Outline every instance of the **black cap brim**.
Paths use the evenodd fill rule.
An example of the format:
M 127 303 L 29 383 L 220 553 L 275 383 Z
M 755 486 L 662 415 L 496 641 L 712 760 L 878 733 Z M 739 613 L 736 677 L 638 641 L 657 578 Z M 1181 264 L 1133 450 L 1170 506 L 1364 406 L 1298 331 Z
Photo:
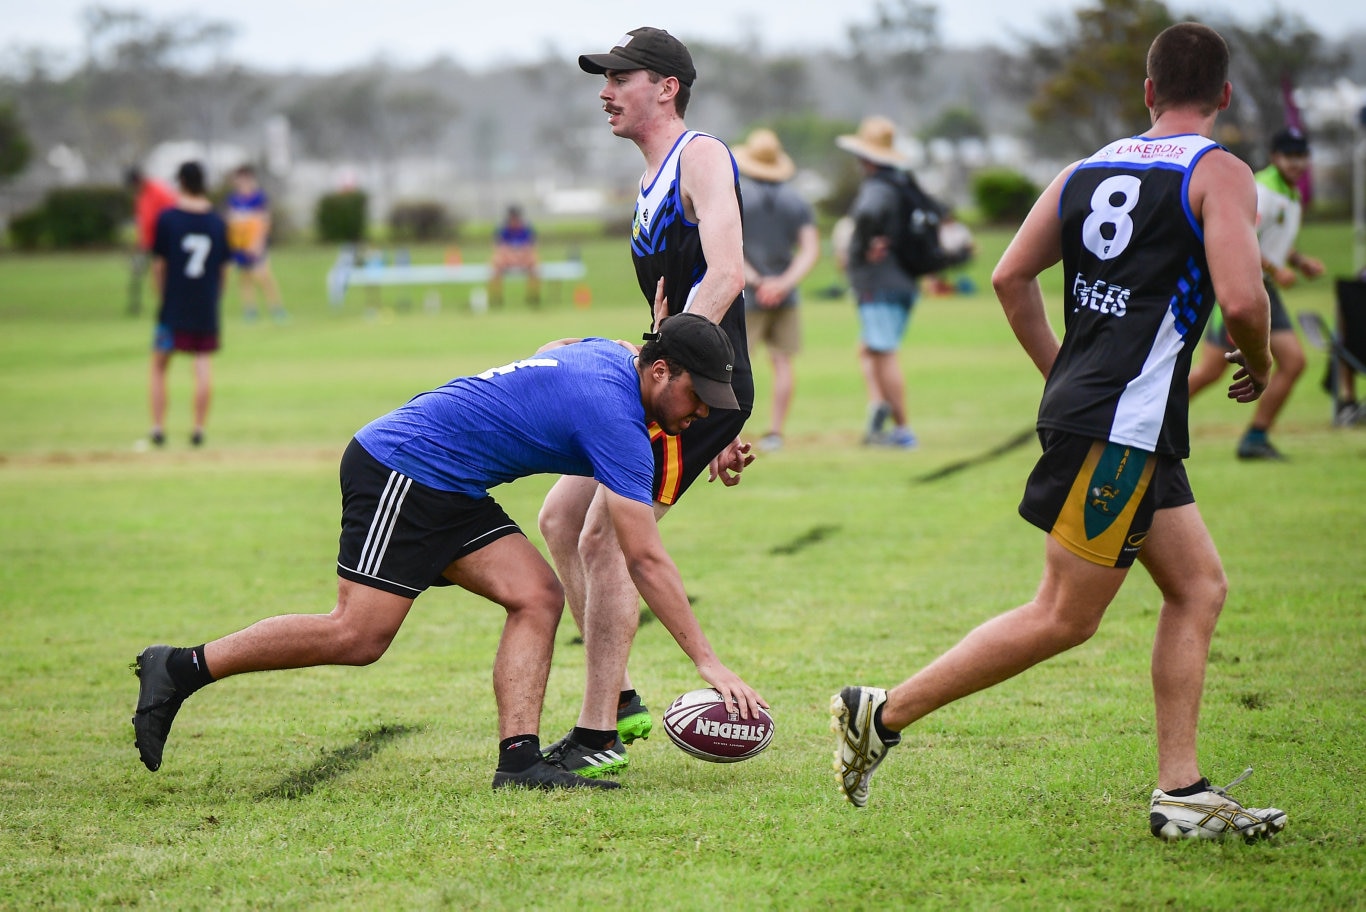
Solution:
M 711 408 L 715 408 L 731 410 L 739 410 L 740 406 L 730 383 L 711 379 L 690 371 L 694 389 L 700 399 Z
M 643 64 L 611 53 L 603 54 L 580 55 L 578 59 L 581 70 L 587 73 L 598 75 L 604 74 L 609 71 L 619 71 L 623 72 L 647 68 Z

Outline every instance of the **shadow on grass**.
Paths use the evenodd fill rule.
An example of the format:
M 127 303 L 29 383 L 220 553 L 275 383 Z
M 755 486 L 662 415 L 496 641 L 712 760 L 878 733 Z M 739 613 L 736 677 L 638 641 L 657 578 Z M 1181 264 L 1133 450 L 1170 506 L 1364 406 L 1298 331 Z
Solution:
M 321 784 L 349 772 L 374 755 L 390 742 L 420 731 L 422 726 L 392 725 L 383 725 L 378 728 L 362 732 L 354 743 L 334 750 L 326 751 L 321 759 L 308 768 L 287 774 L 280 782 L 258 795 L 256 800 L 286 799 L 293 800 L 305 797 L 311 793 Z
M 1000 444 L 978 455 L 947 464 L 914 479 L 918 483 L 937 481 L 971 467 L 985 463 L 1008 453 L 1024 445 L 1032 439 L 1037 439 L 1037 433 L 1033 428 L 1018 433 Z
M 788 542 L 775 546 L 769 550 L 771 555 L 791 555 L 819 543 L 840 529 L 840 525 L 819 525 L 812 528 Z

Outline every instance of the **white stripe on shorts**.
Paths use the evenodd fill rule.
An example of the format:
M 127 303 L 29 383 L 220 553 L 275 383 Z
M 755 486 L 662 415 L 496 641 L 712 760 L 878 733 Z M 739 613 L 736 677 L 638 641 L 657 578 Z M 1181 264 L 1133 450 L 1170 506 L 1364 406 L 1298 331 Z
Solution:
M 397 522 L 403 502 L 413 480 L 392 470 L 381 497 L 358 562 L 357 571 L 369 575 L 377 575 L 394 528 Z

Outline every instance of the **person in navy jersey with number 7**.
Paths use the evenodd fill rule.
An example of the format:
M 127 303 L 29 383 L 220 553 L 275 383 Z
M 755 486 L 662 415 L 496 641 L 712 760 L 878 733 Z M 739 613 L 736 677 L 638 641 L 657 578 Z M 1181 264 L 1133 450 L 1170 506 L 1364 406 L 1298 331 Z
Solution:
M 1187 373 L 1216 298 L 1237 348 L 1228 358 L 1238 366 L 1227 395 L 1244 404 L 1260 397 L 1271 369 L 1268 297 L 1262 285 L 1255 225 L 1257 193 L 1250 168 L 1210 138 L 1216 118 L 1230 104 L 1229 51 L 1221 35 L 1188 21 L 1161 32 L 1149 49 L 1144 90 L 1153 125 L 1144 135 L 1119 140 L 1063 170 L 1037 201 L 992 274 L 994 287 L 1016 337 L 1046 380 L 1036 424 L 1044 452 L 1029 478 L 1019 510 L 1023 517 L 1046 532 L 1043 578 L 1032 600 L 979 626 L 939 658 L 891 690 L 847 685 L 831 699 L 838 785 L 852 804 L 865 806 L 871 776 L 908 726 L 946 704 L 997 684 L 1091 638 L 1136 559 L 1144 565 L 1163 596 L 1150 665 L 1156 713 L 1157 785 L 1149 806 L 1149 829 L 1161 839 L 1267 836 L 1284 828 L 1286 815 L 1277 808 L 1246 808 L 1200 773 L 1196 747 L 1197 724 L 1209 647 L 1228 585 L 1217 551 L 1195 503 L 1182 461 L 1189 455 Z M 1061 260 L 1064 264 L 1064 335 L 1060 341 L 1050 325 L 1037 276 Z
M 537 473 L 590 476 L 600 482 L 638 590 L 708 683 L 723 688 L 750 718 L 766 702 L 719 660 L 693 613 L 676 567 L 662 545 L 653 513 L 653 457 L 647 421 L 675 436 L 713 411 L 739 408 L 731 383 L 734 354 L 724 331 L 701 315 L 683 314 L 664 319 L 657 337 L 641 348 L 601 339 L 553 342 L 528 358 L 426 391 L 358 431 L 341 460 L 342 515 L 336 605 L 330 614 L 276 616 L 197 647 L 149 646 L 133 664 L 141 683 L 134 724 L 135 743 L 148 770 L 158 770 L 173 720 L 185 699 L 212 681 L 252 671 L 374 663 L 385 653 L 416 598 L 430 586 L 456 585 L 501 605 L 507 614 L 493 672 L 500 744 L 493 787 L 618 789 L 617 782 L 592 780 L 545 762 L 539 747 L 539 720 L 565 590 L 549 565 L 492 497 L 489 488 Z
M 194 423 L 190 443 L 201 446 L 212 393 L 211 354 L 220 348 L 220 303 L 226 268 L 231 261 L 226 224 L 214 211 L 206 193 L 204 169 L 197 161 L 183 163 L 177 173 L 179 196 L 177 204 L 158 215 L 152 247 L 152 273 L 160 298 L 150 375 L 151 442 L 158 447 L 165 443 L 164 423 L 167 404 L 166 376 L 172 353 L 179 351 L 194 354 L 195 389 L 193 403 Z

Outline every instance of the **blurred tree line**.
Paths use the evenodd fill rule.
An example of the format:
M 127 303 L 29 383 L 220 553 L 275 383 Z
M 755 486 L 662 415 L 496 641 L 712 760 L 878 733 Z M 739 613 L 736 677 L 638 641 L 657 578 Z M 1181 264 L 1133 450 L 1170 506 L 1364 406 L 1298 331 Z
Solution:
M 30 203 L 76 160 L 86 182 L 110 184 L 163 141 L 191 140 L 208 149 L 227 143 L 264 157 L 263 125 L 273 117 L 288 120 L 293 160 L 366 163 L 386 185 L 422 157 L 459 161 L 469 181 L 488 185 L 510 174 L 544 175 L 566 185 L 629 186 L 639 168 L 635 151 L 606 134 L 592 83 L 574 63 L 551 55 L 502 73 L 474 73 L 446 56 L 409 69 L 374 62 L 333 73 L 265 71 L 245 66 L 231 55 L 236 29 L 228 22 L 180 16 L 164 22 L 132 10 L 93 5 L 83 12 L 84 46 L 74 58 L 46 48 L 21 48 L 0 59 L 0 186 Z M 1012 165 L 1026 174 L 1088 153 L 1115 136 L 1141 132 L 1149 123 L 1140 92 L 1147 44 L 1162 27 L 1190 16 L 1160 0 L 1104 0 L 1044 22 L 1036 36 L 1014 36 L 1013 46 L 945 47 L 938 35 L 938 5 L 914 0 L 878 0 L 869 19 L 851 26 L 840 47 L 804 55 L 769 53 L 756 33 L 729 45 L 690 42 L 700 75 L 688 122 L 735 142 L 760 125 L 774 128 L 799 165 L 824 177 L 836 211 L 857 179 L 848 156 L 837 152 L 832 140 L 870 113 L 887 114 L 922 141 L 946 140 L 950 150 L 1005 134 L 1024 140 L 1030 151 Z M 1258 22 L 1223 21 L 1201 16 L 1228 39 L 1234 55 L 1235 104 L 1221 122 L 1222 140 L 1255 166 L 1263 163 L 1266 138 L 1284 123 L 1284 87 L 1324 85 L 1343 77 L 1366 83 L 1365 35 L 1324 38 L 1293 12 L 1277 11 Z M 1316 149 L 1352 141 L 1351 123 L 1315 138 Z

